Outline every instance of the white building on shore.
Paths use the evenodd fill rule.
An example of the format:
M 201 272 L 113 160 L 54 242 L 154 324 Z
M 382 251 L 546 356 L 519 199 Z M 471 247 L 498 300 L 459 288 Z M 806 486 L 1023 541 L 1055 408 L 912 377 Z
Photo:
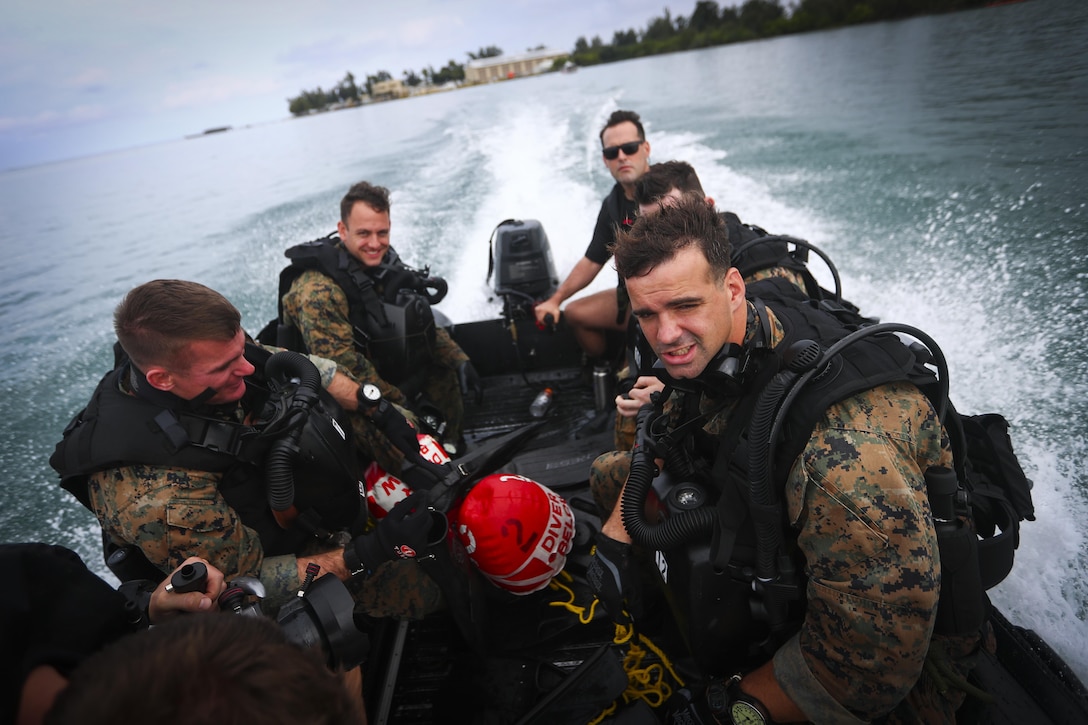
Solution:
M 550 70 L 555 60 L 569 56 L 567 51 L 539 50 L 513 55 L 505 55 L 472 60 L 465 65 L 465 83 L 480 83 L 538 74 Z

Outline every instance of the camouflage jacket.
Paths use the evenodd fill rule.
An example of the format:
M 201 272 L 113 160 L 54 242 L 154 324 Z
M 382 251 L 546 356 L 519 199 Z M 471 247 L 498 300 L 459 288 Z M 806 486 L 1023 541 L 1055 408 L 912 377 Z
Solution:
M 356 380 L 376 384 L 386 399 L 403 406 L 408 402 L 403 393 L 395 386 L 381 378 L 372 362 L 355 346 L 352 325 L 350 321 L 348 300 L 342 289 L 329 277 L 316 270 L 307 270 L 296 279 L 282 300 L 284 322 L 296 326 L 302 334 L 307 349 L 314 354 L 336 361 L 348 369 Z M 434 358 L 436 364 L 453 371 L 470 359 L 440 326 L 436 331 Z
M 924 482 L 924 470 L 935 465 L 951 465 L 951 454 L 936 415 L 925 395 L 911 384 L 895 383 L 877 387 L 830 406 L 789 473 L 783 497 L 805 561 L 807 610 L 800 631 L 777 651 L 773 659 L 776 679 L 790 697 L 816 722 L 855 722 L 881 716 L 896 707 L 919 682 L 934 626 L 940 580 L 938 549 Z M 728 407 L 705 423 L 704 430 L 716 436 L 723 430 L 731 412 Z M 745 344 L 754 340 L 760 323 L 750 302 Z M 773 346 L 784 337 L 780 320 L 768 309 Z M 716 409 L 720 404 L 705 392 L 700 400 L 700 411 Z M 666 412 L 676 418 L 680 409 L 678 395 L 666 402 Z
M 758 270 L 745 277 L 744 282 L 748 284 L 762 280 L 777 277 L 784 278 L 803 292 L 807 293 L 806 287 L 804 279 L 799 272 L 785 267 L 779 266 Z

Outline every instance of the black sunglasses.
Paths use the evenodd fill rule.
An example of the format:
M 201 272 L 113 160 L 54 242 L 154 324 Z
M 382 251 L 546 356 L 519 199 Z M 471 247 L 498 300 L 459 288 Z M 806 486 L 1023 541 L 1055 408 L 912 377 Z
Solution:
M 626 156 L 633 156 L 645 141 L 639 140 L 625 143 L 615 146 L 611 146 L 603 148 L 602 153 L 605 159 L 609 160 L 613 160 L 617 159 L 621 149 Z

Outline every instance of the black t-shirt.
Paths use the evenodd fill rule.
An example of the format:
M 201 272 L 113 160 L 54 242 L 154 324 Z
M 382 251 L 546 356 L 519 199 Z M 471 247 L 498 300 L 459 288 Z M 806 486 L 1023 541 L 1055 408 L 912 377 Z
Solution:
M 595 263 L 603 265 L 613 256 L 608 248 L 614 242 L 616 228 L 629 229 L 634 222 L 639 204 L 627 198 L 621 185 L 617 182 L 602 204 L 592 238 L 584 256 Z

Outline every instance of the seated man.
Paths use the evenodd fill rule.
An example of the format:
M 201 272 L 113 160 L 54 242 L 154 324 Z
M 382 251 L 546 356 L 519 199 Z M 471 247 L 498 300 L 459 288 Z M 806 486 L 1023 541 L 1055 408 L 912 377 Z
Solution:
M 622 618 L 636 588 L 632 541 L 658 550 L 658 564 L 685 619 L 688 641 L 708 680 L 706 706 L 719 722 L 729 722 L 734 705 L 763 722 L 860 722 L 883 718 L 896 722 L 952 722 L 963 691 L 939 691 L 936 681 L 922 675 L 934 630 L 942 571 L 925 478 L 929 468 L 950 466 L 952 458 L 940 420 L 926 395 L 910 381 L 916 372 L 915 358 L 894 336 L 860 341 L 843 352 L 846 370 L 859 360 L 881 360 L 881 376 L 852 372 L 827 379 L 796 400 L 780 441 L 756 431 L 775 389 L 771 373 L 783 368 L 782 356 L 800 340 L 818 340 L 825 349 L 849 330 L 789 289 L 767 303 L 746 299 L 744 279 L 731 263 L 728 237 L 721 217 L 700 200 L 686 198 L 638 221 L 615 245 L 616 266 L 630 293 L 632 312 L 662 365 L 668 397 L 654 406 L 653 441 L 636 447 L 625 488 L 632 492 L 631 501 L 616 502 L 599 538 L 589 575 L 613 617 Z M 706 496 L 700 513 L 716 514 L 692 536 L 679 525 L 661 534 L 642 512 L 656 471 L 654 455 L 663 457 L 675 483 L 699 486 Z M 953 665 L 963 669 L 980 639 L 976 631 L 941 642 Z M 776 443 L 776 457 L 766 472 L 757 473 L 758 453 Z M 769 484 L 780 507 L 765 503 L 758 481 Z
M 298 330 L 304 350 L 342 364 L 358 382 L 376 384 L 386 400 L 415 411 L 422 422 L 430 422 L 427 405 L 435 406 L 442 419 L 433 418 L 434 431 L 451 454 L 455 454 L 462 434 L 464 393 L 482 394 L 479 378 L 470 360 L 441 326 L 437 330 L 425 295 L 431 280 L 404 264 L 390 244 L 390 203 L 388 189 L 360 181 L 342 198 L 337 229 L 339 240 L 328 239 L 297 246 L 287 252 L 293 263 L 280 274 L 281 322 Z M 371 448 L 385 449 L 379 442 Z
M 635 184 L 648 170 L 650 149 L 639 114 L 630 111 L 618 110 L 613 112 L 600 132 L 603 161 L 616 183 L 602 204 L 591 241 L 585 253 L 550 298 L 537 304 L 534 312 L 538 324 L 544 324 L 548 317 L 558 322 L 561 304 L 590 284 L 611 257 L 610 247 L 618 230 L 629 228 L 634 220 L 637 207 L 635 200 Z M 582 349 L 594 362 L 601 362 L 607 353 L 609 333 L 627 330 L 628 310 L 621 281 L 616 291 L 608 290 L 591 294 L 573 301 L 564 308 L 564 315 Z
M 130 290 L 115 312 L 114 327 L 127 360 L 103 378 L 89 404 L 68 427 L 49 462 L 62 475 L 62 485 L 95 513 L 107 541 L 116 548 L 135 547 L 161 575 L 193 553 L 203 556 L 230 579 L 245 575 L 262 580 L 270 605 L 279 606 L 297 591 L 311 562 L 345 581 L 358 572 L 378 570 L 357 595 L 360 605 L 369 613 L 420 616 L 438 605 L 437 587 L 410 562 L 383 563 L 400 553 L 425 550 L 429 519 L 424 509 L 385 519 L 375 532 L 364 535 L 353 449 L 346 433 L 325 406 L 313 405 L 302 418 L 294 413 L 302 395 L 296 395 L 282 417 L 265 418 L 274 402 L 272 373 L 262 366 L 271 353 L 247 342 L 238 310 L 219 293 L 192 281 L 156 280 Z M 321 371 L 297 353 L 285 353 L 284 359 L 298 359 L 310 368 L 299 388 L 326 386 L 343 408 L 390 412 L 384 401 L 372 408 L 366 389 L 337 371 L 332 361 L 314 359 Z M 298 456 L 316 474 L 298 482 L 296 499 L 281 501 L 299 471 L 288 456 L 308 432 L 322 438 L 313 458 Z M 401 418 L 407 438 L 415 445 L 414 433 Z M 394 550 L 397 543 L 413 543 L 414 548 Z

